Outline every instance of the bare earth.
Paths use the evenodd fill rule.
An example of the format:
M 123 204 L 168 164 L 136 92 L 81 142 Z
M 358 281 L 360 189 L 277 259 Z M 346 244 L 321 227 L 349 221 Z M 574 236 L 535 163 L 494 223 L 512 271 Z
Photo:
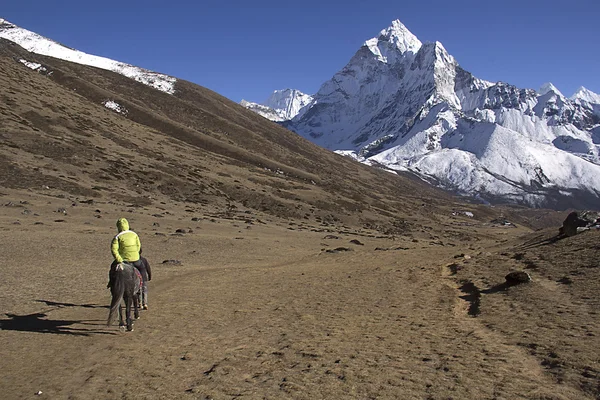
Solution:
M 21 192 L 4 191 L 0 211 L 0 237 L 2 245 L 0 296 L 0 392 L 5 399 L 32 397 L 82 399 L 96 398 L 327 399 L 588 399 L 598 398 L 599 348 L 597 252 L 599 233 L 591 232 L 544 246 L 535 244 L 554 233 L 478 223 L 469 223 L 474 239 L 445 238 L 417 239 L 401 236 L 383 236 L 367 231 L 336 231 L 290 223 L 270 217 L 214 218 L 209 214 L 190 214 L 177 205 L 164 209 L 103 203 L 91 204 Z M 155 277 L 150 283 L 150 311 L 143 311 L 132 333 L 121 333 L 116 326 L 105 327 L 110 296 L 105 287 L 110 260 L 109 243 L 115 232 L 114 223 L 119 216 L 127 217 L 139 233 Z M 503 289 L 504 275 L 513 269 L 529 270 L 533 283 Z M 469 217 L 455 218 L 456 225 L 468 223 Z M 182 265 L 163 264 L 163 260 L 180 260 Z M 341 247 L 351 250 L 332 253 L 324 251 Z

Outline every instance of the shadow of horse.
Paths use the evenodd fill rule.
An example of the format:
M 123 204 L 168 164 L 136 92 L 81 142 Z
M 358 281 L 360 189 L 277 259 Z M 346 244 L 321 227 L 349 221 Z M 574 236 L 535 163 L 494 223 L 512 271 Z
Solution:
M 6 313 L 7 319 L 0 319 L 0 330 L 8 330 L 40 333 L 61 334 L 79 336 L 89 336 L 93 334 L 115 334 L 113 333 L 94 329 L 78 328 L 72 327 L 72 325 L 96 325 L 93 321 L 75 320 L 58 320 L 46 319 L 47 314 L 43 313 L 36 313 L 24 315 L 19 315 Z
M 66 307 L 72 307 L 93 308 L 109 308 L 111 307 L 106 305 L 90 304 L 76 304 L 72 303 L 58 302 L 47 300 L 36 300 L 36 302 L 38 302 L 46 304 L 47 306 L 51 306 L 59 308 Z

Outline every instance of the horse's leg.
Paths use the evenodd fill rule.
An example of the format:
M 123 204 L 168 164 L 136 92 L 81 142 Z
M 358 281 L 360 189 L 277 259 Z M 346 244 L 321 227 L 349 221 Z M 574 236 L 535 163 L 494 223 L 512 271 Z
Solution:
M 136 320 L 140 318 L 139 315 L 139 310 L 140 306 L 139 299 L 139 291 L 137 295 L 136 293 L 133 297 L 134 315 L 134 317 Z
M 133 321 L 131 317 L 131 308 L 133 300 L 133 296 L 128 295 L 126 298 L 126 316 L 127 330 L 129 331 L 133 331 Z
M 125 324 L 123 318 L 123 316 L 122 305 L 120 301 L 119 306 L 119 329 L 122 331 L 126 330 L 125 329 Z

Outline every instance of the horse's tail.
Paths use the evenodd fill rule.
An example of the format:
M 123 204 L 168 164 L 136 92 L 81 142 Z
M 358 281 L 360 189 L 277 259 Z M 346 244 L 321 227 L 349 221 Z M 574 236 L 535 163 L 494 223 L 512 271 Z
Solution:
M 110 326 L 113 320 L 119 306 L 124 295 L 125 289 L 125 279 L 124 272 L 121 268 L 117 268 L 115 272 L 114 279 L 111 290 L 112 296 L 109 315 L 107 321 L 107 326 Z

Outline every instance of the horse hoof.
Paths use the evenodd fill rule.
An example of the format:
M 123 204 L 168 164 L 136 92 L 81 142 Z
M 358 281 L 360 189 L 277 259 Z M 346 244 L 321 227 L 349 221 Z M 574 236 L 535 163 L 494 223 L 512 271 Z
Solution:
M 126 331 L 126 327 L 124 325 L 120 325 L 122 326 L 119 326 L 119 330 L 122 332 L 125 332 Z
M 139 320 L 140 318 L 140 316 L 138 315 L 134 317 L 136 318 L 134 319 Z
M 134 331 L 134 330 L 133 326 L 129 327 L 128 326 L 127 331 L 130 332 Z

